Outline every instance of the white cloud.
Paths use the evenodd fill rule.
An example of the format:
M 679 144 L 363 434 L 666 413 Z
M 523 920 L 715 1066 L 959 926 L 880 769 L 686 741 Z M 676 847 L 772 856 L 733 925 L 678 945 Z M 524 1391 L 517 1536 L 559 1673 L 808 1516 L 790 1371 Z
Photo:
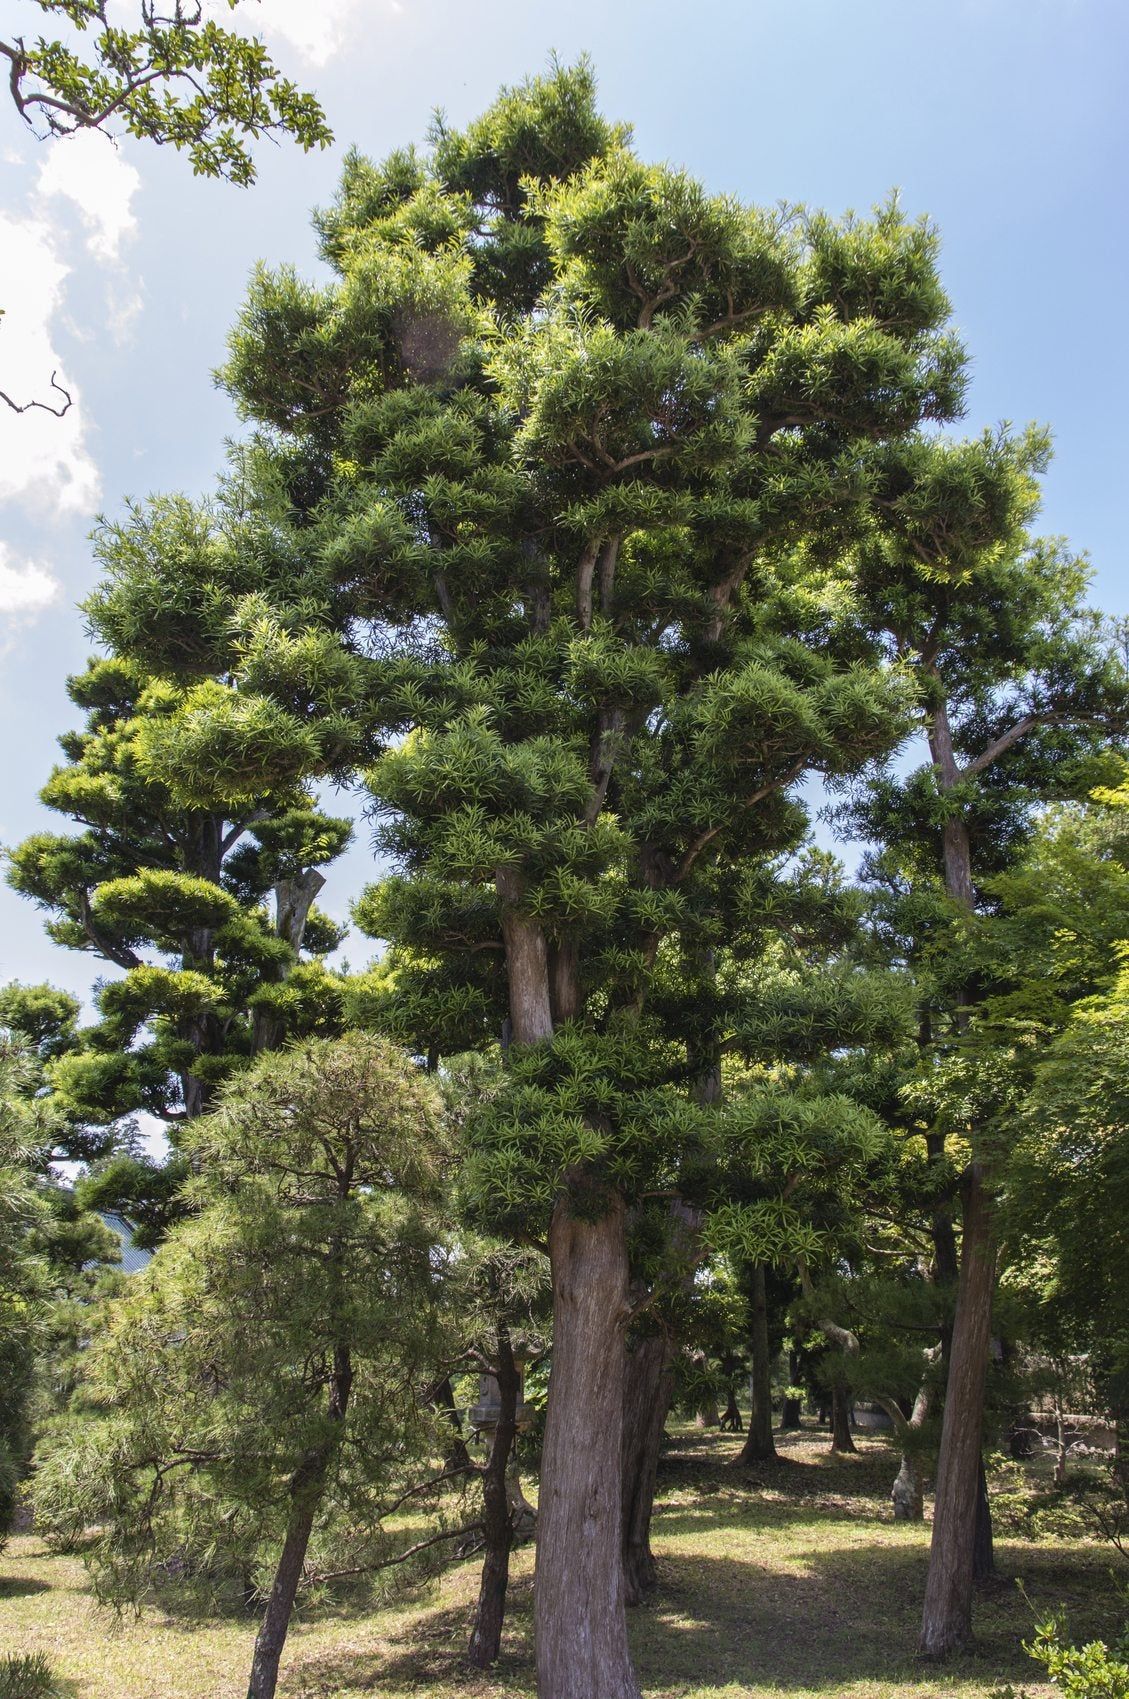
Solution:
M 139 172 L 123 158 L 111 140 L 93 131 L 83 131 L 50 145 L 38 175 L 37 188 L 39 196 L 60 196 L 75 204 L 87 232 L 87 248 L 99 260 L 111 263 L 118 262 L 122 241 L 134 233 L 137 223 L 130 204 L 141 183 Z
M 85 444 L 77 386 L 67 374 L 54 344 L 52 322 L 60 308 L 69 268 L 61 258 L 52 228 L 37 217 L 20 219 L 0 210 L 0 369 L 0 388 L 19 405 L 35 399 L 61 404 L 63 399 L 49 387 L 53 371 L 76 402 L 62 419 L 37 409 L 18 414 L 0 403 L 0 502 L 18 500 L 59 513 L 89 513 L 97 504 L 100 492 L 99 474 Z
M 363 26 L 373 27 L 374 14 L 392 18 L 404 11 L 402 0 L 319 0 L 261 0 L 261 4 L 243 4 L 233 12 L 225 0 L 206 0 L 205 12 L 226 28 L 263 38 L 273 55 L 281 43 L 292 48 L 312 67 L 322 67 L 357 41 Z
M 312 7 L 307 0 L 266 0 L 261 13 L 263 31 L 268 37 L 277 36 L 290 45 L 312 66 L 323 67 L 341 51 L 353 34 L 362 10 L 360 0 L 321 0 L 321 4 Z M 371 5 L 364 9 L 371 15 Z M 388 10 L 399 10 L 395 5 Z
M 62 588 L 58 580 L 38 561 L 16 559 L 4 543 L 0 540 L 0 654 L 9 647 L 17 629 L 32 622 L 42 611 L 59 597 Z

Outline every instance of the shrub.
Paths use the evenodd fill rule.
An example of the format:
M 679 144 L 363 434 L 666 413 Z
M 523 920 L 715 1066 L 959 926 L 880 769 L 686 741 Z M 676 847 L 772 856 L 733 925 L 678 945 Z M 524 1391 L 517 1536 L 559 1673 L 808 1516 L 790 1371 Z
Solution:
M 42 1654 L 8 1655 L 0 1659 L 0 1699 L 55 1699 L 59 1692 L 51 1667 Z

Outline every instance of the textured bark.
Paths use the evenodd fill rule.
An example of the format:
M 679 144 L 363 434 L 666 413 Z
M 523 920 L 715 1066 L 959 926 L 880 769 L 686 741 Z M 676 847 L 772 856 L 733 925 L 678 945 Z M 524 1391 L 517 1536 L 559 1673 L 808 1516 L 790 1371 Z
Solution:
M 750 1387 L 752 1405 L 747 1436 L 737 1461 L 743 1464 L 776 1459 L 777 1455 L 773 1437 L 771 1385 L 771 1360 L 769 1342 L 766 1271 L 762 1262 L 752 1268 L 750 1315 L 750 1354 L 751 1364 Z
M 254 1648 L 247 1699 L 274 1699 L 278 1681 L 279 1665 L 300 1583 L 311 1531 L 325 1488 L 328 1470 L 337 1445 L 330 1443 L 308 1453 L 296 1469 L 290 1487 L 291 1506 L 283 1546 Z M 352 1367 L 348 1349 L 336 1348 L 329 1395 L 329 1416 L 335 1424 L 344 1424 L 352 1382 Z
M 530 1044 L 551 1036 L 553 1028 L 550 992 L 548 951 L 543 930 L 539 923 L 522 914 L 519 906 L 524 893 L 520 876 L 507 868 L 499 868 L 496 875 L 496 887 L 503 904 L 502 918 L 513 1040 L 520 1044 Z
M 924 1516 L 924 1478 L 919 1461 L 913 1453 L 905 1452 L 902 1456 L 899 1472 L 891 1490 L 891 1497 L 895 1521 L 921 1522 Z
M 898 1521 L 922 1521 L 924 1516 L 924 1473 L 919 1455 L 913 1441 L 925 1424 L 932 1400 L 930 1383 L 926 1378 L 919 1387 L 910 1416 L 907 1418 L 892 1399 L 881 1398 L 877 1400 L 890 1416 L 896 1432 L 904 1447 L 899 1472 L 891 1490 L 894 1519 Z M 925 1355 L 934 1359 L 940 1352 L 940 1346 L 935 1346 Z
M 494 1376 L 499 1394 L 497 1422 L 493 1432 L 489 1455 L 482 1475 L 484 1559 L 475 1619 L 468 1648 L 468 1661 L 476 1668 L 487 1669 L 499 1655 L 504 1618 L 513 1530 L 507 1472 L 514 1441 L 520 1378 L 506 1331 L 499 1328 Z
M 556 1204 L 549 1232 L 553 1293 L 553 1357 L 539 1501 L 535 1603 L 536 1655 L 539 1699 L 640 1699 L 627 1642 L 621 1547 L 621 1460 L 627 1284 L 625 1216 L 621 1199 L 602 1200 L 606 1212 L 594 1220 L 577 1219 L 564 1198 Z
M 850 1399 L 847 1390 L 837 1383 L 832 1387 L 831 1398 L 831 1448 L 834 1453 L 855 1453 L 857 1449 L 854 1443 L 850 1427 Z
M 931 1547 L 919 1649 L 923 1655 L 940 1658 L 966 1646 L 971 1638 L 971 1606 L 982 1427 L 994 1278 L 994 1256 L 991 1238 L 991 1209 L 980 1164 L 971 1164 L 965 1183 L 964 1225 L 957 1304 L 949 1366 L 945 1412 L 937 1474 Z
M 983 1581 L 993 1578 L 995 1574 L 993 1537 L 990 1502 L 988 1495 L 982 1452 L 978 1460 L 976 1492 L 976 1506 L 972 1558 L 972 1573 L 974 1581 Z
M 660 1333 L 643 1338 L 626 1354 L 621 1458 L 622 1554 L 625 1603 L 636 1606 L 657 1583 L 656 1566 L 649 1539 L 662 1436 L 673 1393 L 673 1353 L 666 1336 Z

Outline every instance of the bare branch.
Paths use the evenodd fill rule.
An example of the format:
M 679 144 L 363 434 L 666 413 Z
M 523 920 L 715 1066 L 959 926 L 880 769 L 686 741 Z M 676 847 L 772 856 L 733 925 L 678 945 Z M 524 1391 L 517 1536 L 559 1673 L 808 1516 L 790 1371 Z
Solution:
M 65 398 L 62 407 L 52 406 L 50 403 L 36 399 L 19 404 L 7 393 L 0 389 L 0 399 L 14 412 L 21 414 L 34 409 L 42 410 L 62 419 L 73 404 L 73 397 L 57 380 L 57 371 L 52 371 L 50 383 L 52 388 Z

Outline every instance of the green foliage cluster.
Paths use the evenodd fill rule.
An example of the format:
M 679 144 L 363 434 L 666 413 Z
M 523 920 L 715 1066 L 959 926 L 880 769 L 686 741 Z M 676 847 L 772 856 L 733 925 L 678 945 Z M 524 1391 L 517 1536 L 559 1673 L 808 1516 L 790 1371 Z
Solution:
M 46 135 L 63 136 L 84 128 L 124 133 L 187 152 L 195 174 L 223 178 L 244 185 L 254 181 L 255 165 L 247 143 L 263 135 L 290 135 L 305 151 L 333 140 L 317 100 L 278 72 L 261 41 L 221 26 L 199 6 L 179 0 L 167 14 L 149 0 L 141 0 L 133 29 L 110 17 L 106 0 L 31 0 L 53 25 L 64 19 L 73 32 L 62 39 L 40 36 L 0 42 L 0 53 L 7 62 L 11 97 L 20 116 L 34 130 L 41 124 Z

